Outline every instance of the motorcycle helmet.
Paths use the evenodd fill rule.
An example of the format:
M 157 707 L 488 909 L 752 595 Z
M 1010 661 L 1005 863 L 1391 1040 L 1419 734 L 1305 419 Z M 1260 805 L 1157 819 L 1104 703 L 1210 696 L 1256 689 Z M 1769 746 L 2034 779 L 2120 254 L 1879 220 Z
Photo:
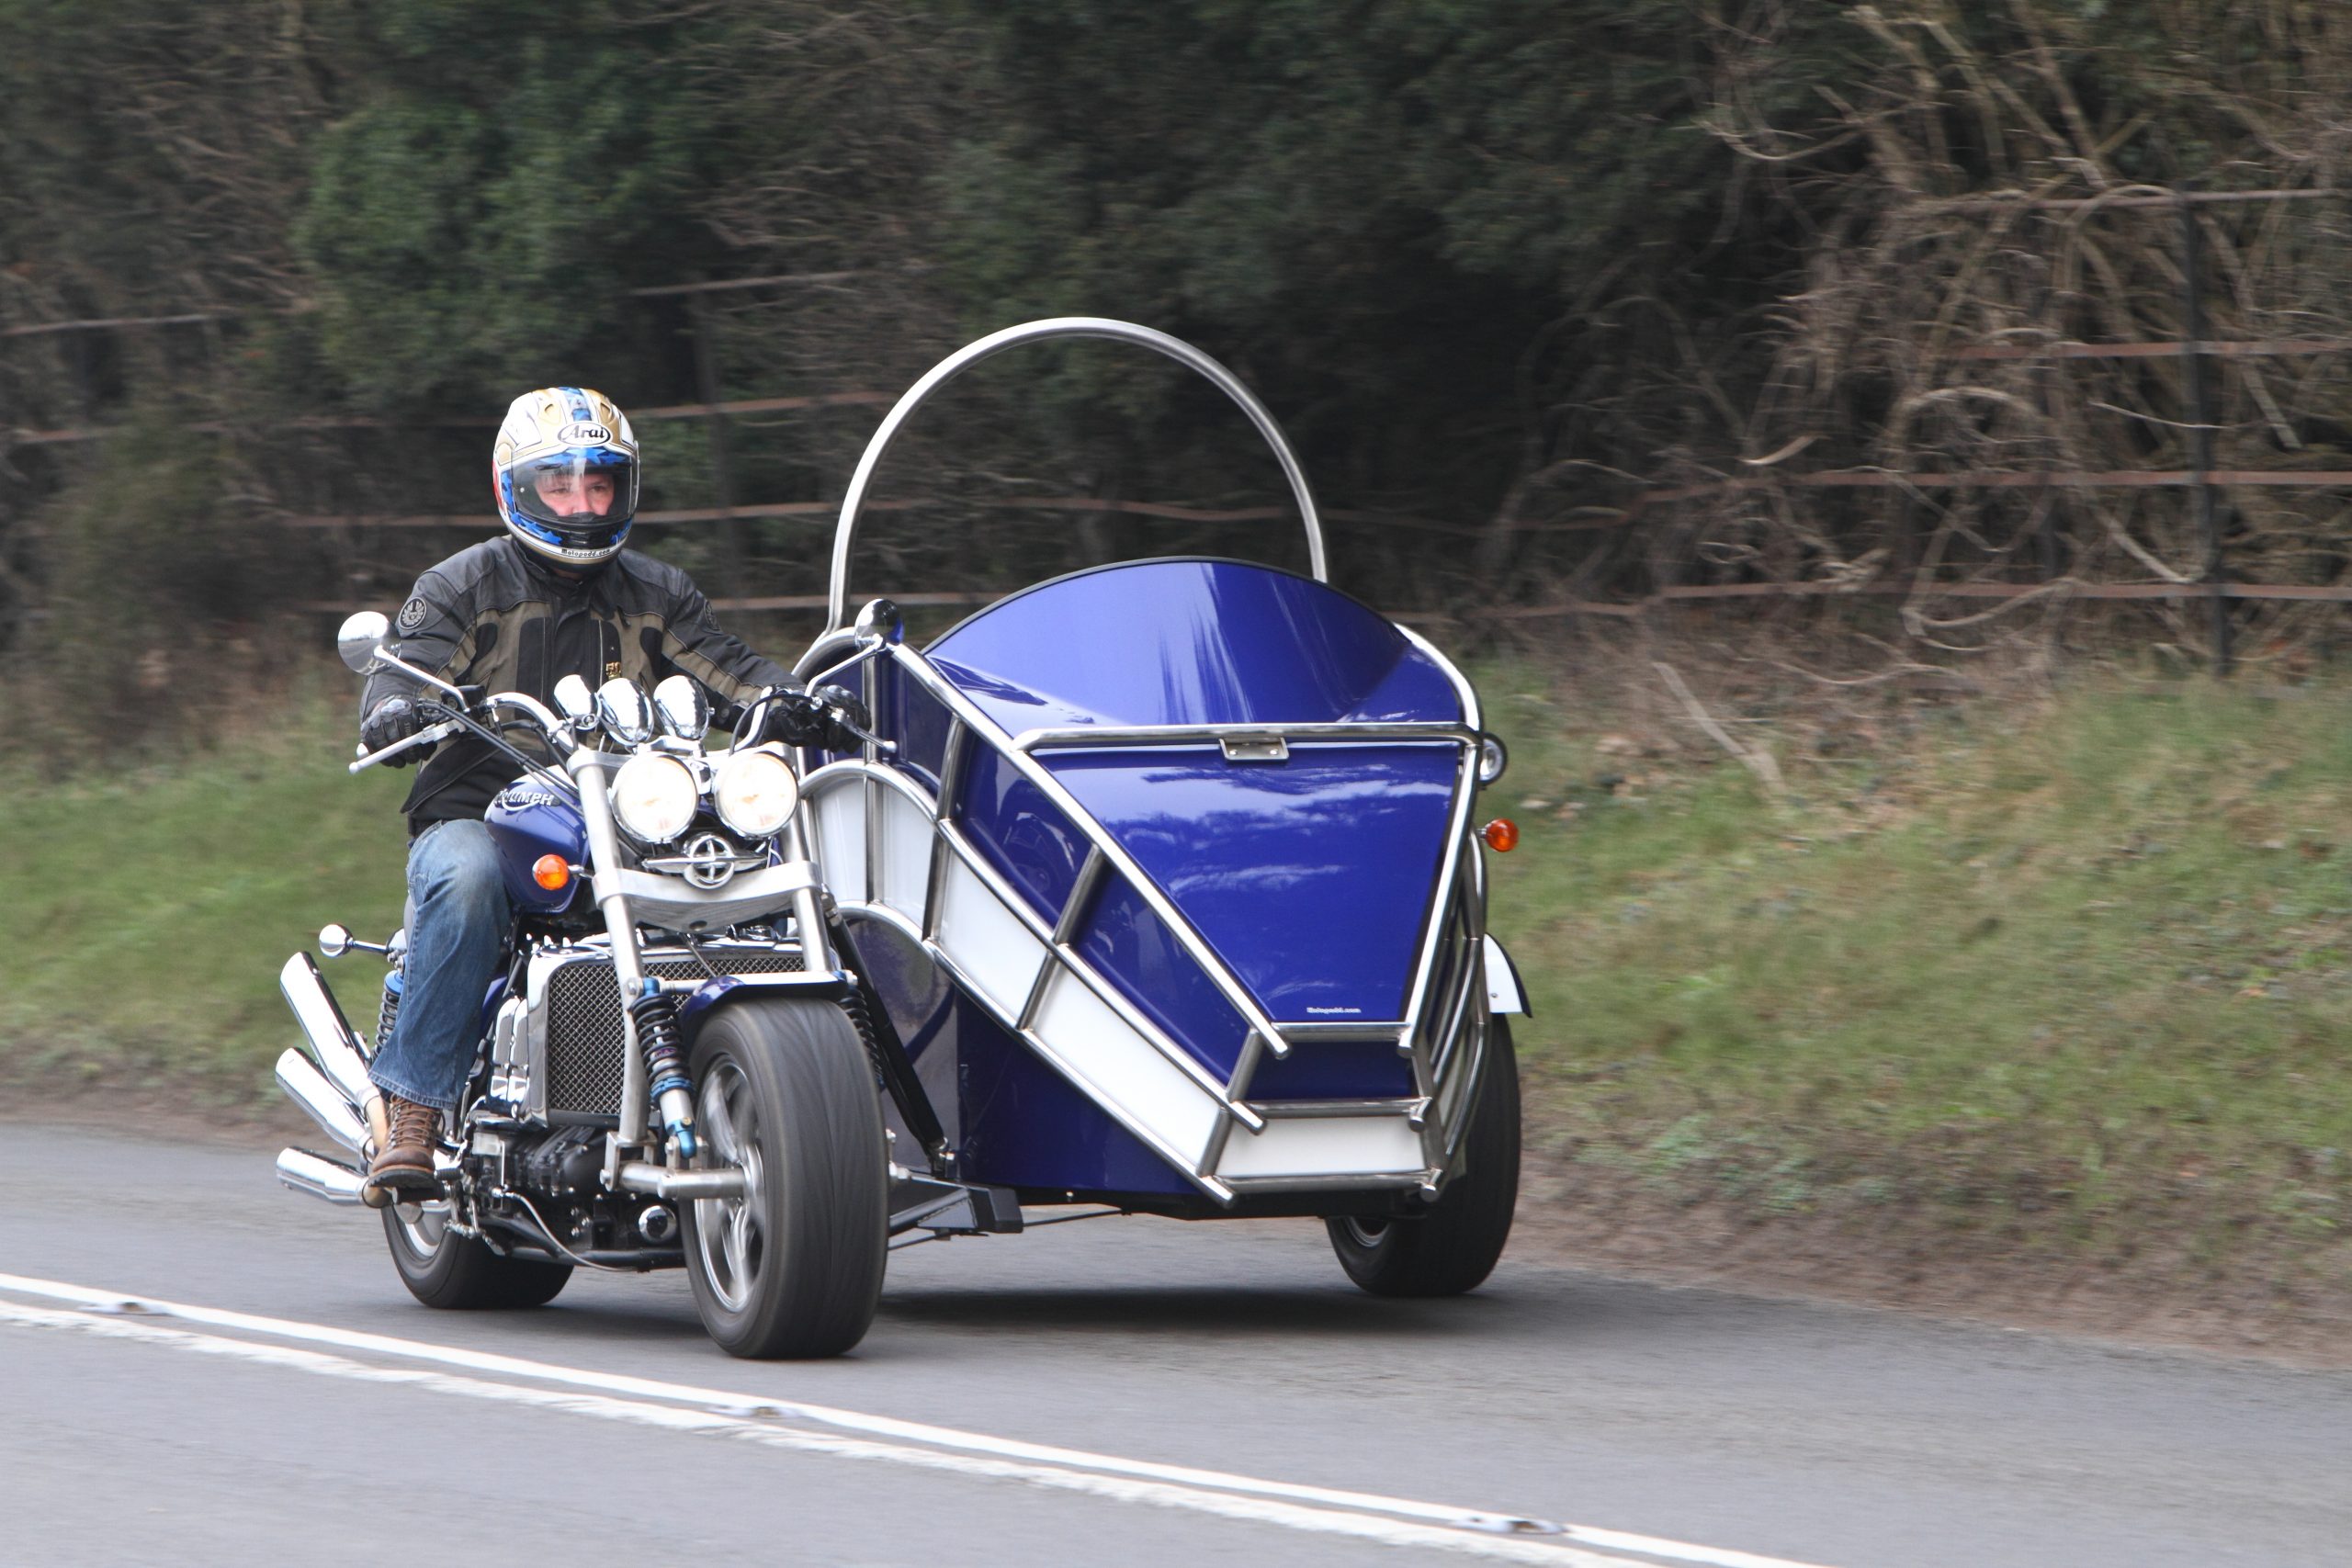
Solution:
M 499 513 L 507 528 L 522 546 L 560 565 L 578 568 L 601 563 L 618 552 L 628 534 L 639 497 L 639 449 L 628 418 L 610 399 L 590 388 L 551 387 L 528 392 L 512 401 L 493 448 L 493 482 Z

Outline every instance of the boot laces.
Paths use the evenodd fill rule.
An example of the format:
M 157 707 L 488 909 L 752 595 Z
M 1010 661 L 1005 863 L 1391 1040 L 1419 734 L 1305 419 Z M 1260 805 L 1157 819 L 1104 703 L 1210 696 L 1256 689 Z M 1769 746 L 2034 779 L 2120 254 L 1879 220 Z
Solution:
M 390 1098 L 390 1143 L 394 1145 L 422 1145 L 429 1148 L 437 1138 L 440 1112 L 435 1108 L 395 1096 Z

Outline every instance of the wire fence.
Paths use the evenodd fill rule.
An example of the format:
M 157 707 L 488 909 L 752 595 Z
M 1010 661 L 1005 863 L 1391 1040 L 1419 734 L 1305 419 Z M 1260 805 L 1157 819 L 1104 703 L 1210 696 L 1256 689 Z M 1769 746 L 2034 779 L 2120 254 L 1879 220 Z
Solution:
M 2352 603 L 2352 582 L 2231 581 L 2222 521 L 2235 490 L 2352 490 L 2352 469 L 2315 467 L 2216 468 L 2213 456 L 2215 367 L 2224 363 L 2343 355 L 2352 338 L 2332 335 L 2215 340 L 2207 335 L 2203 298 L 2209 280 L 2197 209 L 2221 204 L 2342 200 L 2340 190 L 2154 191 L 2143 188 L 2088 197 L 1971 197 L 1922 204 L 1954 212 L 1994 213 L 2022 209 L 2078 213 L 2171 207 L 2181 214 L 2177 252 L 2183 337 L 2101 343 L 2020 333 L 2023 340 L 1951 344 L 1943 356 L 1956 364 L 2177 361 L 2182 369 L 2187 466 L 2146 468 L 1972 468 L 1905 471 L 1883 468 L 1782 468 L 1805 442 L 1711 481 L 1642 487 L 1612 505 L 1585 503 L 1547 518 L 1499 515 L 1472 523 L 1362 508 L 1329 508 L 1324 517 L 1341 525 L 1473 542 L 1505 535 L 1601 535 L 1637 528 L 1670 509 L 1716 503 L 1739 495 L 1876 491 L 1914 500 L 1939 491 L 2180 491 L 2193 516 L 2199 557 L 2194 568 L 2146 581 L 2084 581 L 2061 571 L 2047 552 L 2031 581 L 1958 581 L 1898 569 L 1864 580 L 1670 582 L 1625 597 L 1572 595 L 1481 607 L 1479 615 L 1506 623 L 1578 615 L 1628 619 L 1668 606 L 1769 600 L 1915 598 L 1926 593 L 2005 603 L 2033 599 L 2206 603 L 2215 666 L 2226 671 L 2233 659 L 2231 605 L 2249 601 Z M 709 527 L 732 568 L 747 558 L 745 524 L 831 518 L 835 499 L 749 497 L 733 436 L 738 420 L 888 406 L 894 394 L 864 388 L 732 399 L 723 396 L 709 301 L 751 290 L 854 284 L 857 273 L 833 272 L 695 281 L 636 289 L 634 297 L 683 301 L 698 400 L 638 409 L 632 418 L 650 424 L 697 421 L 707 433 L 711 504 L 650 509 L 639 520 L 653 527 Z M 978 511 L 1036 511 L 1216 525 L 1281 520 L 1293 514 L 1287 506 L 1216 506 L 1188 500 L 1063 494 L 956 498 L 955 505 Z M 270 520 L 288 529 L 349 538 L 380 530 L 481 531 L 482 514 L 390 507 L 380 512 L 284 510 Z M 148 316 L 93 317 L 0 326 L 0 339 L 21 342 L 73 333 L 128 333 L 219 324 L 233 312 L 186 311 Z M 451 414 L 401 421 L 358 416 L 307 416 L 278 422 L 284 431 L 492 430 L 496 417 Z M 97 420 L 50 428 L 0 427 L 0 449 L 74 446 L 110 440 L 120 428 Z M 820 595 L 742 593 L 718 602 L 739 608 L 799 612 L 823 606 Z M 948 604 L 986 602 L 985 592 L 899 595 L 907 603 Z M 911 512 L 944 502 L 922 497 L 869 502 L 875 512 Z M 231 434 L 236 422 L 210 419 L 189 428 Z M 323 611 L 346 605 L 311 598 L 299 607 Z M 1421 605 L 1415 614 L 1436 615 L 1445 605 Z

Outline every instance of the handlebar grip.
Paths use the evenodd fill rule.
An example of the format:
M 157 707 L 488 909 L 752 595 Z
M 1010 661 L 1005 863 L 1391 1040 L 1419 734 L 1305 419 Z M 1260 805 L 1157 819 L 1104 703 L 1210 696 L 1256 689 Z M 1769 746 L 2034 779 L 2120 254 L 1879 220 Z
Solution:
M 424 745 L 435 744 L 457 731 L 459 727 L 455 720 L 446 720 L 419 731 L 372 754 L 364 753 L 347 767 L 347 773 L 354 774 L 380 763 L 404 751 Z

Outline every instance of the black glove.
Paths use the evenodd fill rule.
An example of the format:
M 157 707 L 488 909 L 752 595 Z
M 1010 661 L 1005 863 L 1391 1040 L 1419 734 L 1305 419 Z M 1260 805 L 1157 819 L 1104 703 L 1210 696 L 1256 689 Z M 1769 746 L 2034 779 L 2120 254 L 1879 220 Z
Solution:
M 795 747 L 811 747 L 831 751 L 853 751 L 862 744 L 857 735 L 839 723 L 836 713 L 862 728 L 869 727 L 865 705 L 845 688 L 829 684 L 813 692 L 780 692 L 769 704 L 761 739 Z
M 427 719 L 408 698 L 395 696 L 380 702 L 363 720 L 360 730 L 361 746 L 371 754 L 411 737 L 426 727 Z M 420 760 L 427 749 L 418 748 L 387 760 L 386 766 L 408 766 Z
M 812 694 L 817 701 L 832 711 L 826 716 L 833 739 L 829 744 L 830 750 L 850 750 L 863 743 L 855 730 L 871 730 L 871 718 L 864 701 L 847 688 L 837 684 L 828 684 L 817 688 Z

